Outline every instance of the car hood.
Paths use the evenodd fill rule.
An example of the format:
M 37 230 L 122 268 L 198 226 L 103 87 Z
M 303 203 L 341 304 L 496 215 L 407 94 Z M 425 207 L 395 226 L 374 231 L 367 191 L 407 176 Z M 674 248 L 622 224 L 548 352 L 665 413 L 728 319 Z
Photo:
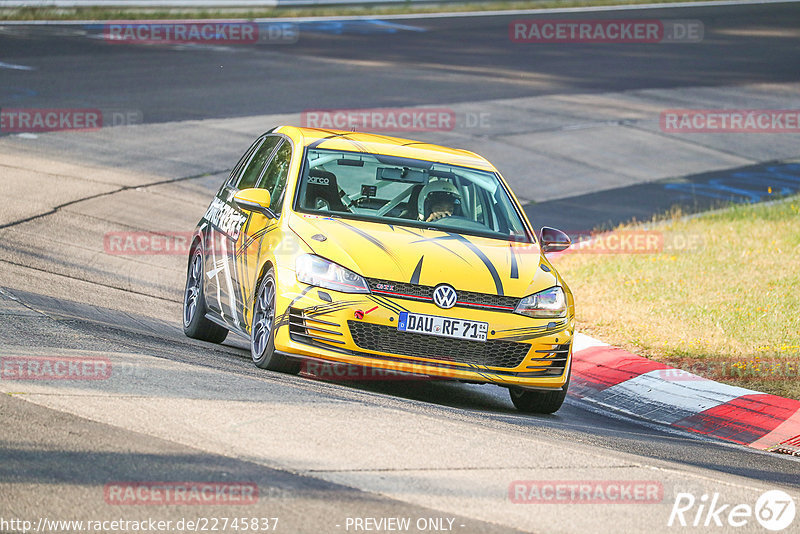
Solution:
M 446 282 L 457 289 L 518 297 L 526 296 L 557 284 L 558 280 L 548 265 L 539 267 L 544 261 L 537 244 L 511 242 L 429 229 L 304 214 L 292 214 L 288 225 L 315 253 L 339 264 L 365 277 L 431 286 Z

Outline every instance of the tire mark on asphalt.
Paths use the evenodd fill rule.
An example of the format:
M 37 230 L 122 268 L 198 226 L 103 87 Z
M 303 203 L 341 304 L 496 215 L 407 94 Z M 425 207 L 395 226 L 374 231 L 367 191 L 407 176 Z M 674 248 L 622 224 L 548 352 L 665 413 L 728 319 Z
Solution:
M 124 288 L 96 281 L 88 280 L 74 276 L 48 270 L 41 268 L 15 262 L 0 257 L 0 262 L 22 268 L 34 270 L 40 272 L 90 284 L 96 285 L 133 294 L 156 299 L 166 302 L 181 304 L 181 299 L 172 299 L 141 292 L 131 289 Z

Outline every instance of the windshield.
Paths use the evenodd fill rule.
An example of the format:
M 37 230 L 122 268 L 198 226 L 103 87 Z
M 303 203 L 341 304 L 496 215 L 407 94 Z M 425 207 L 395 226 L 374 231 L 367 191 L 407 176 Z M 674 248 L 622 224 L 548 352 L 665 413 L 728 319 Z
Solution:
M 390 224 L 414 226 L 516 241 L 530 241 L 522 221 L 496 173 L 421 160 L 374 154 L 308 148 L 294 208 L 298 211 L 384 222 Z

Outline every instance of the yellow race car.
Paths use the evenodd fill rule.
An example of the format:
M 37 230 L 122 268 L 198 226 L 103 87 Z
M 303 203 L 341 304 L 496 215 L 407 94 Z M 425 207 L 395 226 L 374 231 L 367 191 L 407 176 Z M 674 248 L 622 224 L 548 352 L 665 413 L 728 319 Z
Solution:
M 190 253 L 182 317 L 186 336 L 220 343 L 230 330 L 250 339 L 252 361 L 260 368 L 297 374 L 303 361 L 343 363 L 425 376 L 508 386 L 514 406 L 527 412 L 552 413 L 562 405 L 569 381 L 574 323 L 574 296 L 543 253 L 565 249 L 571 244 L 565 233 L 545 227 L 537 237 L 514 195 L 495 168 L 486 160 L 471 152 L 374 134 L 283 126 L 266 132 L 252 144 L 224 182 L 196 228 Z

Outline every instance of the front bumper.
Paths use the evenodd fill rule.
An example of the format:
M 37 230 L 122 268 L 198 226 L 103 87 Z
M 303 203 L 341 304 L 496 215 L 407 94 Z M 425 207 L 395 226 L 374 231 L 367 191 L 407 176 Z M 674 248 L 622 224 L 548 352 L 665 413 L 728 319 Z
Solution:
M 427 302 L 416 302 L 371 294 L 347 294 L 299 284 L 279 298 L 276 336 L 275 343 L 276 350 L 298 357 L 363 366 L 432 377 L 542 389 L 559 389 L 566 383 L 571 361 L 574 318 L 551 320 L 534 319 L 508 312 L 489 311 L 457 307 L 446 310 Z M 397 331 L 397 322 L 400 311 L 489 322 L 489 332 L 486 342 L 465 340 Z

